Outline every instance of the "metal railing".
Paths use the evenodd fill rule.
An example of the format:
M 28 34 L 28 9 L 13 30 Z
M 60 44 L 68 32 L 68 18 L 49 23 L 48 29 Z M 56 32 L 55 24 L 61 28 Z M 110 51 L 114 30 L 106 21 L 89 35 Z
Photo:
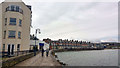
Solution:
M 23 14 L 23 10 L 19 8 L 18 10 L 12 9 L 10 8 L 12 7 L 7 7 L 6 10 L 6 12 L 9 11 L 19 12 L 19 13 Z
M 9 55 L 8 52 L 0 52 L 0 57 L 4 57 L 2 58 L 7 57 L 13 57 L 22 55 L 26 55 L 33 52 L 34 51 L 26 50 L 24 51 L 16 51 L 12 53 L 14 54 L 11 54 L 11 51 Z

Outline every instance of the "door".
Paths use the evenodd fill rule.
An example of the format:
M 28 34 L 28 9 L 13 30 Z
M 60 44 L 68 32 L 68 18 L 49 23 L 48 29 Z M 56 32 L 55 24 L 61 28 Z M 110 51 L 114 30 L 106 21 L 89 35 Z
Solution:
M 10 44 L 8 44 L 8 55 L 10 55 Z
M 12 44 L 11 54 L 13 55 L 14 53 L 14 44 Z
M 20 51 L 20 44 L 18 44 L 17 47 L 17 51 Z
M 20 48 L 20 44 L 18 44 L 17 47 L 17 57 L 19 54 Z

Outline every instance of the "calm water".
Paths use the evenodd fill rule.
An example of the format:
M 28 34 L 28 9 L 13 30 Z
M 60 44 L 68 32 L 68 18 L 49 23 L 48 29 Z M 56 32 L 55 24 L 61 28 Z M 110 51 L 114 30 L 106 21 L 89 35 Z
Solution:
M 57 53 L 58 57 L 58 59 L 67 64 L 69 65 L 67 66 L 118 66 L 118 50 L 116 50 L 118 49 L 114 50 L 110 49 L 112 50 L 99 50 L 85 51 L 76 51 L 62 52 Z

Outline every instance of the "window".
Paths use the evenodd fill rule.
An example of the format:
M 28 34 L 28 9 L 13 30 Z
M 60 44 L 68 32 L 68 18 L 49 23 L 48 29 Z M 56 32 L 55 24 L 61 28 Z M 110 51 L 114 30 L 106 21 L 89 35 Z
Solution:
M 7 25 L 7 18 L 5 18 L 5 25 Z
M 21 32 L 19 30 L 18 34 L 18 38 L 21 38 Z
M 15 6 L 13 5 L 11 5 L 11 11 L 14 11 Z
M 23 20 L 19 19 L 19 26 L 22 26 L 22 21 Z
M 23 11 L 20 6 L 14 5 L 10 5 L 6 8 L 6 12 L 9 11 L 19 12 L 23 14 Z
M 11 38 L 15 38 L 16 37 L 15 34 L 16 36 L 16 31 L 9 31 L 9 36 L 7 37 Z
M 16 6 L 16 12 L 19 12 L 19 6 Z
M 4 40 L 6 37 L 6 31 L 4 31 Z
M 2 51 L 5 52 L 5 44 L 3 44 L 3 48 Z
M 16 25 L 16 18 L 10 18 L 10 24 L 8 25 Z

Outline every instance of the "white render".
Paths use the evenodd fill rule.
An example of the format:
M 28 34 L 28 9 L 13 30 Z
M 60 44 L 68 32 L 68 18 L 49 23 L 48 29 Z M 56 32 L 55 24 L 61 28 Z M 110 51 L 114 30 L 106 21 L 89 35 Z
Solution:
M 31 13 L 32 13 L 30 9 L 22 2 L 2 2 L 0 5 L 0 48 L 3 48 L 3 44 L 5 44 L 5 49 L 6 53 L 8 49 L 8 44 L 12 45 L 13 43 L 14 45 L 14 51 L 17 51 L 17 45 L 20 44 L 20 48 L 21 52 L 23 50 L 29 50 L 30 40 L 30 32 L 31 18 Z M 19 12 L 10 11 L 6 11 L 6 8 L 11 5 L 15 5 L 20 6 L 20 7 L 23 11 L 23 14 L 22 14 Z M 16 31 L 16 37 L 14 38 L 9 38 L 8 36 L 8 32 L 9 30 L 13 30 Z M 9 21 L 11 17 L 18 19 L 16 21 L 16 25 L 9 25 Z M 21 39 L 18 38 L 18 31 L 22 32 L 21 33 Z M 19 23 L 19 19 L 23 20 L 22 21 L 22 25 L 20 28 Z M 4 35 L 4 31 L 6 31 L 6 35 L 5 38 L 6 36 L 5 40 L 3 37 Z M 5 27 L 5 18 L 7 18 L 7 24 Z M 0 49 L 0 53 L 2 50 L 3 49 Z

